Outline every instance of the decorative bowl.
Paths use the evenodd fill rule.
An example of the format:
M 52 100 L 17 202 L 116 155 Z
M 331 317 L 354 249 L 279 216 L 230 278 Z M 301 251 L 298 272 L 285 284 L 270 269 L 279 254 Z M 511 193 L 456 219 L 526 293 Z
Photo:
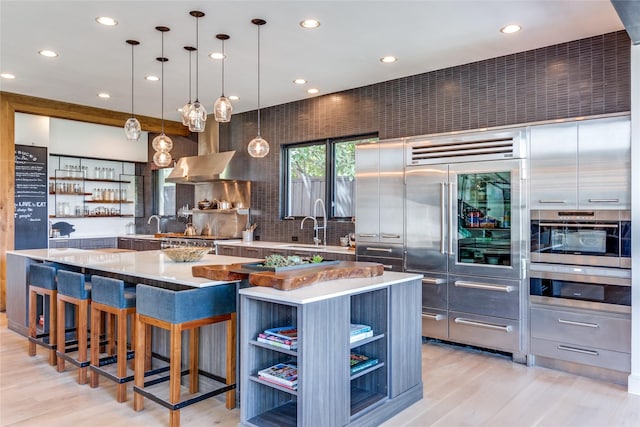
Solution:
M 195 262 L 201 260 L 205 254 L 209 251 L 209 248 L 203 247 L 175 247 L 163 249 L 164 254 L 166 254 L 172 261 L 177 262 Z

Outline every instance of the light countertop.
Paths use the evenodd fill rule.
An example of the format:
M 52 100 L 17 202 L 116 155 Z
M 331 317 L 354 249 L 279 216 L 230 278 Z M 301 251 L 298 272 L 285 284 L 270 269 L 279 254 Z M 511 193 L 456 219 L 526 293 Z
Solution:
M 322 245 L 316 246 L 312 244 L 306 244 L 293 242 L 287 243 L 283 242 L 263 241 L 257 241 L 247 242 L 235 240 L 227 241 L 221 240 L 216 243 L 222 246 L 234 246 L 273 249 L 297 250 L 313 252 L 325 252 L 349 254 L 355 255 L 355 251 L 351 250 L 347 247 L 328 245 L 326 247 Z
M 37 249 L 10 251 L 6 253 L 23 256 L 36 260 L 57 262 L 79 267 L 84 267 L 119 274 L 124 274 L 136 277 L 196 287 L 212 286 L 227 283 L 226 281 L 216 281 L 192 276 L 192 265 L 226 265 L 236 263 L 255 262 L 259 259 L 206 254 L 200 261 L 183 263 L 170 260 L 161 250 L 149 251 L 105 252 L 98 250 L 89 250 L 69 248 L 60 248 L 58 249 Z

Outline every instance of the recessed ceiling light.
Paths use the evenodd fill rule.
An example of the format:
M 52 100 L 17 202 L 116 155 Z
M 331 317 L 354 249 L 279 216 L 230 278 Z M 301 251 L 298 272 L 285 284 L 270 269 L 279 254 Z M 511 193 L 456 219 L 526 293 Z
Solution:
M 43 56 L 54 58 L 52 57 L 56 57 L 59 55 L 55 52 L 50 50 L 40 50 L 38 53 Z
M 103 93 L 98 93 L 98 95 L 97 96 L 101 98 L 106 99 L 110 98 L 110 95 L 107 93 L 101 92 Z
M 381 58 L 380 57 L 380 61 L 384 63 L 392 63 L 397 61 L 398 60 L 396 57 L 392 56 L 385 56 Z
M 293 81 L 294 83 L 299 85 L 306 84 L 307 82 L 306 80 L 301 78 L 298 78 Z
M 228 97 L 231 100 L 238 100 L 240 99 L 239 96 L 233 95 L 232 95 Z
M 316 88 L 311 88 L 307 90 L 307 93 L 312 94 L 316 94 L 320 91 Z
M 147 75 L 146 77 L 145 75 L 145 80 L 152 81 L 158 81 L 160 80 L 159 77 L 152 75 Z
M 519 25 L 515 24 L 510 24 L 505 26 L 500 29 L 501 32 L 507 34 L 511 34 L 519 31 L 523 28 Z
M 225 57 L 226 56 L 219 52 L 214 52 L 208 55 L 212 59 L 224 59 Z
M 300 26 L 304 28 L 311 29 L 316 28 L 320 26 L 320 22 L 318 20 L 314 19 L 305 19 L 299 23 Z
M 1 75 L 0 73 L 0 77 L 7 79 L 15 79 L 15 75 L 8 73 L 2 73 Z
M 99 17 L 95 18 L 96 22 L 97 22 L 100 24 L 107 26 L 114 26 L 118 24 L 118 22 L 114 19 L 110 17 L 106 17 L 102 16 L 104 17 Z

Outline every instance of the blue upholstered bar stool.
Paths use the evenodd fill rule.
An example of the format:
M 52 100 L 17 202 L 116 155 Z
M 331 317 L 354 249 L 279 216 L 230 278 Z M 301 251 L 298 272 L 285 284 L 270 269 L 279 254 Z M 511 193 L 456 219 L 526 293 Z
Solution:
M 177 427 L 180 423 L 180 409 L 184 407 L 219 394 L 226 393 L 226 406 L 229 410 L 235 407 L 236 355 L 236 284 L 230 284 L 177 291 L 170 290 L 159 287 L 137 284 L 137 304 L 136 325 L 137 331 L 134 394 L 134 410 L 139 411 L 144 408 L 144 397 L 148 398 L 170 409 L 170 427 Z M 226 379 L 199 369 L 198 359 L 200 327 L 220 322 L 226 322 Z M 144 381 L 144 359 L 139 356 L 149 351 L 150 326 L 169 330 L 169 343 L 170 376 L 159 380 Z M 189 393 L 199 393 L 199 374 L 225 385 L 181 401 L 181 376 L 189 374 Z M 182 331 L 189 331 L 189 361 L 187 370 L 182 371 Z M 169 400 L 164 399 L 147 388 L 154 385 L 169 379 Z M 161 394 L 166 395 L 166 389 Z
M 88 352 L 88 324 L 89 306 L 91 302 L 91 283 L 85 281 L 85 275 L 77 272 L 62 270 L 58 270 L 57 275 L 58 292 L 57 297 L 57 370 L 62 373 L 65 369 L 65 360 L 78 367 L 78 384 L 87 384 L 87 369 L 89 365 Z M 73 304 L 75 308 L 75 332 L 76 341 L 66 341 L 65 304 Z M 77 356 L 73 357 L 66 353 L 77 347 Z M 67 344 L 74 347 L 67 349 Z M 98 340 L 94 341 L 97 346 Z
M 107 356 L 101 358 L 99 349 L 97 345 L 91 347 L 90 387 L 94 388 L 99 385 L 99 374 L 117 382 L 117 402 L 123 402 L 127 401 L 126 390 L 126 383 L 133 380 L 133 374 L 127 375 L 127 360 L 133 357 L 133 351 L 128 351 L 127 342 L 127 324 L 131 325 L 132 338 L 131 343 L 135 342 L 135 330 L 133 322 L 136 309 L 136 294 L 134 286 L 126 286 L 124 281 L 116 279 L 93 275 L 92 280 L 91 328 L 91 342 L 98 342 L 101 332 L 100 322 L 103 312 L 108 316 Z M 116 375 L 104 367 L 116 362 Z M 150 368 L 150 353 L 146 365 Z M 130 315 L 132 322 L 128 321 Z M 117 334 L 115 332 L 117 322 Z
M 31 264 L 29 271 L 28 281 L 29 289 L 29 348 L 28 353 L 31 357 L 36 355 L 36 344 L 43 346 L 48 350 L 49 354 L 48 360 L 50 365 L 56 365 L 57 317 L 57 306 L 56 302 L 57 296 L 56 267 L 50 265 L 40 264 Z M 43 315 L 45 315 L 48 300 L 49 309 L 43 327 L 43 333 L 39 334 L 37 330 L 38 318 L 38 309 L 37 298 L 39 294 L 43 299 Z M 45 330 L 48 325 L 48 331 Z

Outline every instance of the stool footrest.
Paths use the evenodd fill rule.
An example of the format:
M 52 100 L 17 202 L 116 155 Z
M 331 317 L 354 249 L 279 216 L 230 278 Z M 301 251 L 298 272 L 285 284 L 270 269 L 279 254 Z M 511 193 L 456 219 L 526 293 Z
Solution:
M 113 356 L 108 356 L 100 358 L 99 360 L 98 367 L 100 367 L 112 364 L 117 362 L 117 355 L 111 355 Z M 128 360 L 132 360 L 135 356 L 135 352 L 133 350 L 129 350 L 128 352 L 127 350 L 127 355 L 126 359 Z
M 49 344 L 48 339 L 46 340 L 43 338 L 49 338 L 48 334 L 39 334 L 41 335 L 37 335 L 35 338 L 29 336 L 28 338 L 30 342 L 33 342 L 46 348 L 50 350 L 55 350 L 57 347 L 57 345 L 53 345 Z
M 134 393 L 137 393 L 171 410 L 179 410 L 185 407 L 199 402 L 215 396 L 232 390 L 236 388 L 236 384 L 231 384 L 194 396 L 173 404 L 167 400 L 159 397 L 155 394 L 149 391 L 147 391 L 134 385 L 133 389 Z
M 90 365 L 90 361 L 89 360 L 81 362 L 70 356 L 65 353 L 64 353 L 57 351 L 56 356 L 65 360 L 80 368 L 84 368 L 89 366 Z

